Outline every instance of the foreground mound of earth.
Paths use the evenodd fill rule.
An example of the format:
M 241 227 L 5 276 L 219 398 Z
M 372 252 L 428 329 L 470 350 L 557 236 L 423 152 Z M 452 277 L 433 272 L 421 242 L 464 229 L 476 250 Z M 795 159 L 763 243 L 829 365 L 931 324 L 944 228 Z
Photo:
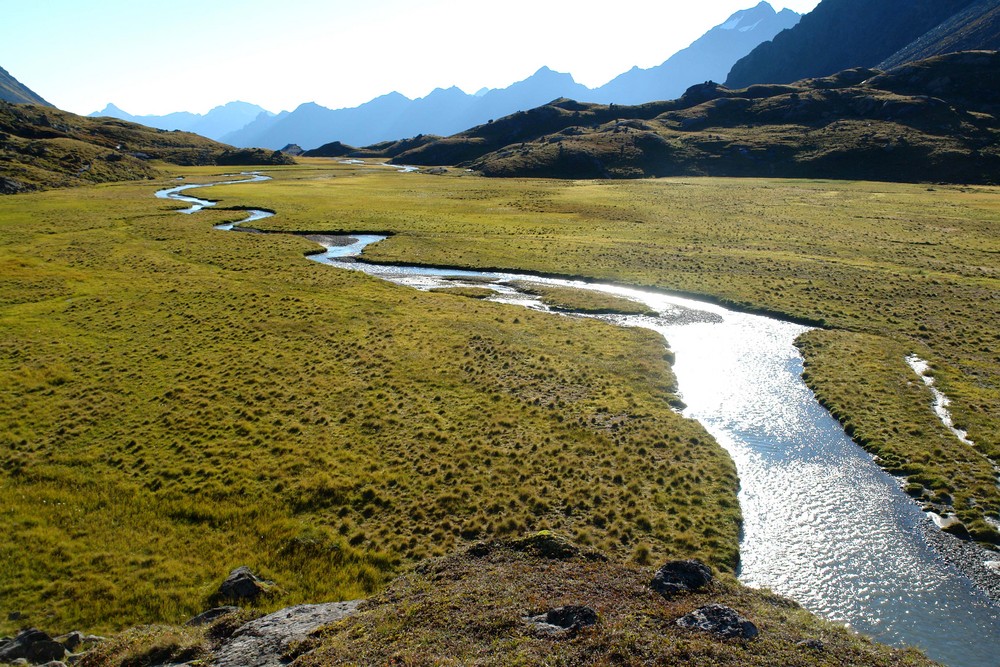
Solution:
M 673 561 L 658 569 L 609 562 L 603 555 L 569 543 L 545 532 L 524 539 L 481 543 L 455 555 L 426 562 L 369 600 L 296 606 L 247 622 L 247 611 L 234 611 L 202 626 L 133 628 L 84 656 L 79 663 L 85 667 L 133 664 L 154 665 L 194 664 L 276 666 L 290 663 L 303 666 L 354 664 L 370 665 L 647 664 L 670 665 L 933 665 L 916 650 L 887 648 L 815 617 L 788 599 L 743 587 L 731 578 L 718 578 L 697 561 Z

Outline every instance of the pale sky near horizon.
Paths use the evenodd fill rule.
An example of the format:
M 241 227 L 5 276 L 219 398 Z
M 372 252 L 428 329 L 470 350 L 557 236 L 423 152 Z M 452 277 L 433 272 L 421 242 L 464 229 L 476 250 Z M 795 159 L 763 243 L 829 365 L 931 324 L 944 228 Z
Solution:
M 453 84 L 471 94 L 483 87 L 498 88 L 526 78 L 543 66 L 572 74 L 576 81 L 597 88 L 634 65 L 645 68 L 658 65 L 736 11 L 754 6 L 758 0 L 619 0 L 590 7 L 576 0 L 239 0 L 0 0 L 0 67 L 57 107 L 83 115 L 101 109 L 110 101 L 131 114 L 163 114 L 175 111 L 203 112 L 234 99 L 255 103 L 275 112 L 313 101 L 329 108 L 352 107 L 395 90 L 413 99 Z M 808 13 L 820 0 L 769 0 L 773 8 Z

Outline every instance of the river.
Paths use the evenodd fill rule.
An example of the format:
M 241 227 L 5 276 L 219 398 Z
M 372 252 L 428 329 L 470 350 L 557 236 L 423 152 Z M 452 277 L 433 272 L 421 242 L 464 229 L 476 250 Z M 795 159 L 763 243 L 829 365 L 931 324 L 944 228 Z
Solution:
M 765 587 L 794 599 L 810 610 L 890 645 L 918 645 L 932 658 L 953 667 L 996 667 L 1000 662 L 1000 609 L 973 582 L 945 562 L 926 538 L 930 520 L 902 490 L 898 481 L 880 469 L 816 400 L 801 378 L 802 360 L 792 342 L 809 328 L 769 317 L 731 311 L 720 306 L 652 291 L 567 280 L 440 268 L 385 266 L 348 259 L 385 237 L 355 234 L 353 244 L 336 246 L 317 236 L 328 250 L 309 259 L 343 269 L 356 270 L 419 289 L 462 285 L 457 276 L 495 279 L 496 284 L 468 283 L 497 289 L 497 300 L 545 310 L 536 298 L 521 293 L 504 283 L 520 280 L 601 291 L 637 300 L 660 312 L 659 316 L 601 316 L 619 325 L 651 328 L 664 336 L 675 354 L 675 370 L 686 416 L 699 420 L 735 460 L 741 483 L 739 497 L 744 518 L 739 579 L 748 586 Z M 180 192 L 198 186 L 180 186 L 156 195 L 198 203 Z M 247 221 L 266 216 L 266 211 L 249 212 Z

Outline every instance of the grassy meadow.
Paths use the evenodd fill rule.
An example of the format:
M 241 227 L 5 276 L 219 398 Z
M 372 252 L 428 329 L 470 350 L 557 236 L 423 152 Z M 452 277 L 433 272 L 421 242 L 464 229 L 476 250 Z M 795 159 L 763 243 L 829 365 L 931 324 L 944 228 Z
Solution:
M 368 596 L 409 563 L 450 552 L 464 542 L 549 528 L 627 560 L 646 564 L 670 556 L 699 557 L 728 572 L 736 565 L 740 519 L 733 463 L 699 425 L 670 411 L 674 385 L 662 340 L 650 333 L 443 294 L 426 294 L 304 259 L 313 244 L 299 237 L 220 233 L 211 224 L 242 217 L 242 212 L 209 210 L 190 217 L 173 212 L 178 204 L 152 198 L 156 185 L 117 184 L 0 198 L 0 318 L 4 332 L 0 360 L 0 517 L 8 533 L 0 548 L 0 633 L 28 624 L 57 631 L 75 628 L 105 631 L 150 621 L 180 622 L 200 611 L 230 569 L 246 563 L 282 590 L 268 605 Z M 322 170 L 320 183 L 338 183 L 343 172 Z M 219 171 L 193 169 L 184 171 L 193 181 Z
M 727 572 L 736 565 L 739 527 L 736 469 L 703 428 L 669 410 L 674 388 L 663 342 L 651 333 L 465 298 L 473 293 L 423 293 L 303 259 L 316 244 L 293 236 L 221 233 L 210 226 L 243 216 L 224 207 L 254 206 L 279 212 L 256 225 L 273 230 L 393 232 L 393 237 L 365 251 L 370 259 L 581 275 L 704 295 L 744 308 L 777 312 L 832 328 L 803 341 L 810 381 L 838 417 L 892 469 L 909 474 L 929 501 L 951 503 L 982 540 L 996 538 L 980 516 L 1000 511 L 1000 494 L 988 477 L 999 458 L 1000 368 L 998 298 L 1000 189 L 842 182 L 679 178 L 622 182 L 483 179 L 455 169 L 444 175 L 401 174 L 390 169 L 308 160 L 297 166 L 267 168 L 274 181 L 199 190 L 220 205 L 193 216 L 177 215 L 178 204 L 152 198 L 156 184 L 113 184 L 0 198 L 0 319 L 5 332 L 0 359 L 0 515 L 10 535 L 0 547 L 0 612 L 21 611 L 21 622 L 0 614 L 0 633 L 25 623 L 55 630 L 109 630 L 148 621 L 180 621 L 199 611 L 230 569 L 246 563 L 282 590 L 268 605 L 365 596 L 379 590 L 409 563 L 450 552 L 464 542 L 549 528 L 624 560 L 644 565 L 669 557 L 698 557 Z M 901 359 L 913 351 L 928 360 L 957 420 L 978 447 L 945 442 L 925 387 Z M 220 168 L 169 168 L 192 182 L 211 181 Z
M 862 445 L 883 458 L 884 467 L 926 488 L 925 498 L 948 503 L 982 541 L 1000 542 L 1000 535 L 982 519 L 1000 514 L 1000 496 L 994 468 L 1000 460 L 1000 282 L 1000 188 L 812 180 L 679 178 L 627 181 L 483 180 L 454 169 L 448 176 L 413 174 L 404 182 L 382 168 L 346 173 L 333 189 L 324 184 L 320 163 L 312 162 L 316 173 L 278 182 L 259 196 L 250 186 L 234 186 L 224 195 L 241 203 L 252 201 L 283 212 L 261 225 L 276 229 L 296 229 L 317 218 L 326 229 L 390 231 L 396 235 L 365 252 L 371 260 L 515 269 L 598 278 L 704 296 L 738 308 L 774 313 L 830 328 L 821 372 L 817 345 L 803 345 L 812 386 Z M 956 425 L 967 430 L 975 449 L 946 434 L 930 408 L 932 397 L 902 360 L 912 352 L 929 361 L 939 389 L 949 396 Z M 850 387 L 870 381 L 912 389 L 866 396 L 852 393 Z M 320 196 L 333 190 L 340 196 Z

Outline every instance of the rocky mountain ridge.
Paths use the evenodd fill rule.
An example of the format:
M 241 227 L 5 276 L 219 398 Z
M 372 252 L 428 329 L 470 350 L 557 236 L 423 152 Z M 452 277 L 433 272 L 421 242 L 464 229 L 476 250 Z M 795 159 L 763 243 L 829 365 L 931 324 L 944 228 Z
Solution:
M 0 67 L 0 101 L 16 104 L 26 103 L 52 107 L 52 105 L 19 81 L 4 69 Z
M 1000 4 L 1000 0 L 824 0 L 793 28 L 777 35 L 773 40 L 761 44 L 734 65 L 724 83 L 728 88 L 737 89 L 760 83 L 788 83 L 806 78 L 825 77 L 848 68 L 890 66 L 959 50 L 1000 48 L 1000 22 L 986 20 Z M 919 44 L 926 35 L 927 41 L 922 48 Z
M 465 166 L 489 176 L 539 176 L 569 178 L 626 178 L 685 175 L 794 177 L 992 183 L 1000 181 L 1000 109 L 996 87 L 982 84 L 1000 77 L 1000 52 L 962 52 L 916 62 L 885 72 L 860 67 L 831 76 L 783 85 L 757 85 L 735 91 L 711 82 L 692 87 L 678 100 L 631 106 L 589 104 L 563 99 L 443 138 L 425 137 L 373 146 L 344 155 L 390 158 L 398 164 Z

